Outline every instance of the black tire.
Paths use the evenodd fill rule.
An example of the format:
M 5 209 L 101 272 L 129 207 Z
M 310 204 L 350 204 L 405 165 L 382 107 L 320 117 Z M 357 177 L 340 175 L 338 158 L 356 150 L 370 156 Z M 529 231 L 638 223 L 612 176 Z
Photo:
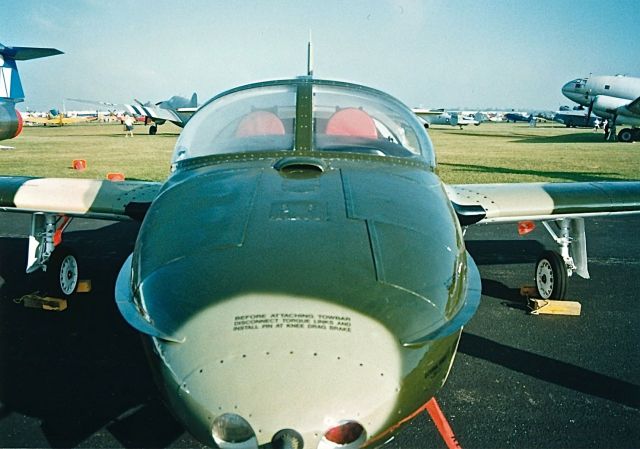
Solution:
M 156 125 L 152 125 L 149 129 L 149 135 L 156 135 L 157 131 L 157 127 Z
M 59 298 L 67 298 L 75 293 L 79 279 L 79 266 L 77 257 L 72 250 L 64 246 L 56 248 L 48 261 L 46 273 L 47 279 L 47 295 Z
M 633 130 L 628 128 L 623 128 L 618 134 L 618 141 L 621 142 L 629 143 L 633 142 L 634 138 L 634 134 Z
M 568 273 L 563 259 L 557 252 L 551 251 L 544 251 L 538 258 L 535 267 L 535 277 L 536 289 L 540 297 L 544 299 L 564 299 L 566 294 L 568 279 Z

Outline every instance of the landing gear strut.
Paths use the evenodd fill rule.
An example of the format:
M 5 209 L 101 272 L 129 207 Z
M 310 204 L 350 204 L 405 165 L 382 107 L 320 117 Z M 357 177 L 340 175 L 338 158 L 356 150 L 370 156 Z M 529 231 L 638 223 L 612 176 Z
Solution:
M 31 232 L 29 238 L 29 243 L 27 261 L 27 274 L 40 270 L 45 271 L 47 284 L 47 294 L 54 297 L 63 298 L 71 296 L 77 288 L 79 277 L 79 266 L 77 257 L 68 247 L 61 245 L 63 232 L 71 221 L 71 217 L 47 213 L 36 213 L 32 215 Z
M 554 221 L 545 221 L 543 224 L 554 240 L 559 246 L 560 252 L 554 251 L 546 251 L 541 254 L 536 263 L 535 270 L 535 282 L 538 295 L 544 299 L 565 299 L 567 289 L 568 279 L 574 272 L 587 280 L 589 276 L 587 265 L 586 242 L 584 226 L 584 220 L 580 218 L 565 218 Z

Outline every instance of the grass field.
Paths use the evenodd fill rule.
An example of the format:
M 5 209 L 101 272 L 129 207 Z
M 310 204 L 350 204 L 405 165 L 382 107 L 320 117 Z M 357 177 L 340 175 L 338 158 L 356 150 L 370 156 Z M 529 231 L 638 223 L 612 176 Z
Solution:
M 554 124 L 542 124 L 533 129 L 527 124 L 485 123 L 479 126 L 469 126 L 462 130 L 451 127 L 432 127 L 430 134 L 435 147 L 439 165 L 439 174 L 446 183 L 479 183 L 502 182 L 640 180 L 640 143 L 627 144 L 604 142 L 602 132 L 596 133 L 589 129 L 570 129 Z M 148 136 L 146 126 L 135 126 L 135 138 L 125 138 L 121 124 L 88 124 L 59 127 L 26 127 L 18 138 L 0 143 L 16 148 L 0 152 L 0 175 L 17 175 L 51 177 L 105 178 L 108 172 L 123 172 L 127 179 L 162 180 L 168 175 L 171 152 L 181 129 L 169 124 L 160 126 L 157 136 Z M 72 159 L 86 159 L 88 169 L 77 172 L 71 168 Z

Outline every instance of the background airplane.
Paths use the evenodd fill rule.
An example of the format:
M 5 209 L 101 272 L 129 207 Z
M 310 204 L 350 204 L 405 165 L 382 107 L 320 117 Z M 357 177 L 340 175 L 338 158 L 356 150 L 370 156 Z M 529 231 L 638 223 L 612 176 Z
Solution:
M 137 100 L 137 105 L 127 104 L 123 105 L 126 111 L 135 116 L 142 116 L 151 120 L 153 124 L 149 129 L 149 134 L 154 136 L 157 132 L 157 126 L 163 124 L 167 121 L 175 124 L 180 127 L 184 127 L 189 120 L 198 109 L 197 95 L 194 92 L 191 98 L 187 98 L 179 96 L 174 96 L 169 99 L 153 104 L 151 102 L 143 103 Z
M 527 113 L 528 112 L 515 111 L 511 111 L 509 112 L 505 112 L 503 116 L 505 121 L 514 123 L 517 122 L 528 122 L 531 118 L 531 114 Z
M 19 135 L 22 129 L 23 120 L 21 115 L 15 107 L 16 103 L 24 101 L 24 93 L 17 68 L 16 61 L 33 59 L 62 54 L 60 50 L 49 48 L 25 47 L 11 47 L 0 44 L 0 140 L 10 139 Z
M 101 101 L 86 100 L 80 99 L 68 99 L 70 100 L 82 103 L 97 104 L 108 107 L 110 112 L 121 119 L 124 113 L 134 116 L 137 121 L 143 121 L 146 125 L 149 121 L 153 122 L 148 131 L 150 135 L 156 135 L 159 126 L 168 121 L 182 128 L 184 127 L 189 120 L 198 109 L 197 93 L 193 93 L 191 98 L 176 96 L 172 96 L 170 99 L 158 102 L 154 104 L 150 102 L 143 103 L 137 100 L 135 104 L 120 104 Z
M 447 111 L 443 109 L 433 109 L 413 108 L 413 112 L 423 121 L 426 128 L 429 128 L 430 125 L 444 125 L 459 126 L 462 130 L 462 127 L 470 124 L 478 126 L 482 120 L 472 113 L 467 113 L 460 111 Z
M 632 142 L 640 139 L 640 130 L 634 127 L 640 126 L 640 78 L 620 75 L 614 76 L 591 76 L 577 79 L 567 82 L 562 88 L 562 93 L 571 100 L 587 108 L 586 120 L 590 119 L 592 113 L 609 120 L 614 136 L 615 134 L 615 125 L 622 124 L 632 125 L 632 128 L 624 128 L 618 133 L 617 138 L 619 142 Z
M 587 117 L 587 111 L 582 107 L 571 109 L 568 107 L 562 107 L 553 114 L 552 120 L 564 124 L 567 128 L 572 127 L 590 127 L 592 128 L 601 123 L 601 119 L 596 116 Z
M 300 447 L 331 449 L 382 445 L 445 384 L 463 326 L 473 315 L 480 296 L 480 275 L 464 244 L 462 226 L 540 219 L 555 238 L 561 253 L 544 251 L 536 264 L 536 285 L 543 298 L 562 297 L 569 272 L 588 278 L 583 217 L 640 212 L 640 182 L 605 183 L 444 185 L 436 175 L 435 153 L 424 127 L 408 107 L 385 93 L 364 86 L 306 78 L 251 84 L 218 95 L 195 115 L 177 141 L 170 176 L 166 183 L 0 177 L 0 208 L 4 211 L 33 213 L 28 259 L 31 272 L 47 266 L 62 295 L 73 293 L 78 277 L 78 258 L 59 244 L 70 217 L 143 220 L 135 248 L 121 270 L 116 285 L 116 301 L 123 318 L 143 335 L 152 365 L 169 405 L 188 430 L 203 443 L 225 448 Z
M 85 115 L 81 116 L 64 113 L 57 110 L 52 110 L 42 117 L 31 114 L 24 114 L 23 119 L 24 123 L 39 124 L 46 126 L 61 126 L 86 122 L 94 121 L 98 119 L 98 114 L 94 112 L 90 115 Z

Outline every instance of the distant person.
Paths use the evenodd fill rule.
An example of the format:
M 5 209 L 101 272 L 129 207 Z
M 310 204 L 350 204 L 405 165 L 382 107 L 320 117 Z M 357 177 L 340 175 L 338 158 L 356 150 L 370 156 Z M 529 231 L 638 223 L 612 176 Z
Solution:
M 608 140 L 610 135 L 611 131 L 609 124 L 609 120 L 605 119 L 604 124 L 604 139 L 605 141 Z
M 597 132 L 601 127 L 602 125 L 602 121 L 599 119 L 597 117 L 594 121 L 594 125 L 593 132 Z
M 124 123 L 125 131 L 125 137 L 129 136 L 133 137 L 133 129 L 135 120 L 134 119 L 131 115 L 127 114 L 126 113 L 123 123 Z
M 616 141 L 617 139 L 617 130 L 615 117 L 610 123 L 610 129 L 609 138 L 608 140 L 612 141 Z

